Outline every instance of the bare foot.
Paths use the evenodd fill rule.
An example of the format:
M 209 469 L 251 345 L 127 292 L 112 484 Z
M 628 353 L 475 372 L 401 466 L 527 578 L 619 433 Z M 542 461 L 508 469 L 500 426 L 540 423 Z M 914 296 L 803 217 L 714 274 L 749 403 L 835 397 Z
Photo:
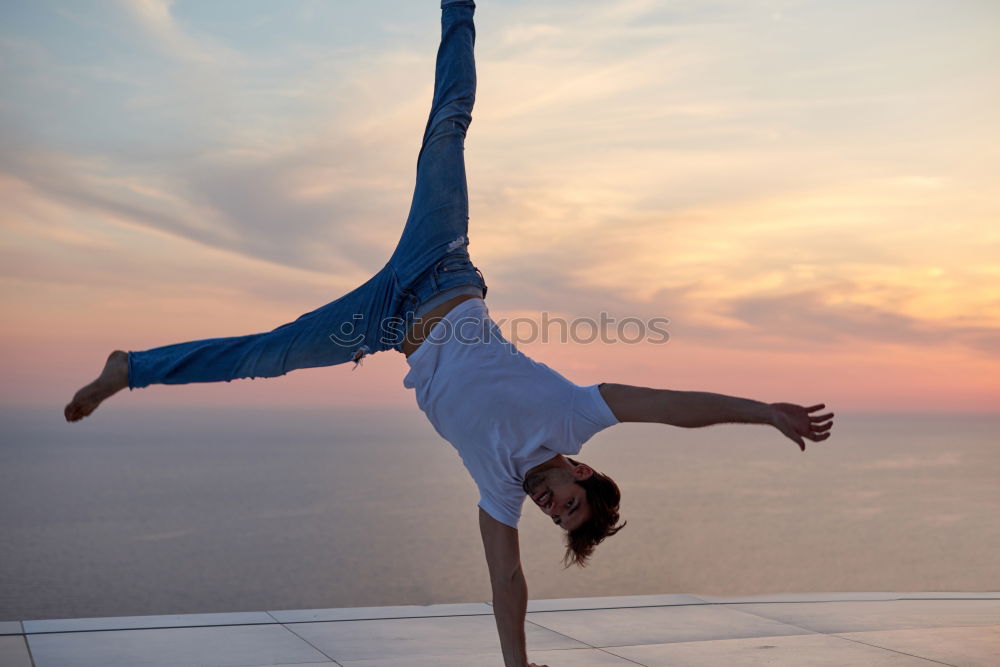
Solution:
M 98 378 L 78 391 L 71 402 L 64 408 L 64 414 L 67 421 L 72 422 L 78 421 L 92 413 L 103 401 L 115 393 L 128 386 L 128 356 L 126 352 L 117 350 L 110 354 L 103 370 Z

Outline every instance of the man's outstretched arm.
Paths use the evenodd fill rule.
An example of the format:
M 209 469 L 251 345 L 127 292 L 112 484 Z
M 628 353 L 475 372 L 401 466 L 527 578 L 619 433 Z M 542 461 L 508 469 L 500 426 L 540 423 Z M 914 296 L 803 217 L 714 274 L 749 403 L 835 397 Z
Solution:
M 602 396 L 620 422 L 652 422 L 690 428 L 700 427 L 721 423 L 751 423 L 772 425 L 796 443 L 804 452 L 806 439 L 820 441 L 829 437 L 833 414 L 813 414 L 824 408 L 824 404 L 805 407 L 788 403 L 766 403 L 754 400 L 706 392 L 655 389 L 621 384 L 603 383 L 600 388 Z
M 506 525 L 493 518 L 480 508 L 479 513 L 480 528 L 492 586 L 494 614 L 501 643 L 505 667 L 536 667 L 527 662 L 526 644 L 524 626 L 527 603 L 527 586 L 520 563 L 518 533 L 517 529 Z

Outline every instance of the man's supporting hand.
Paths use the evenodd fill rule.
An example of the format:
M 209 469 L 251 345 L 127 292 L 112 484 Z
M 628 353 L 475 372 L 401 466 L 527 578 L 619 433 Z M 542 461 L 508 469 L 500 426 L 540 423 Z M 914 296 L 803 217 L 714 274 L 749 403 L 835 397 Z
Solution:
M 527 660 L 525 632 L 524 628 L 528 594 L 527 587 L 520 561 L 518 529 L 499 522 L 480 508 L 479 519 L 484 549 L 491 581 L 494 615 L 499 635 L 505 667 L 524 667 L 529 664 Z
M 817 442 L 824 440 L 830 436 L 829 430 L 832 426 L 833 413 L 818 415 L 811 414 L 824 408 L 826 404 L 820 404 L 808 407 L 787 403 L 770 403 L 773 413 L 773 425 L 789 438 L 798 444 L 801 450 L 805 451 L 804 437 Z

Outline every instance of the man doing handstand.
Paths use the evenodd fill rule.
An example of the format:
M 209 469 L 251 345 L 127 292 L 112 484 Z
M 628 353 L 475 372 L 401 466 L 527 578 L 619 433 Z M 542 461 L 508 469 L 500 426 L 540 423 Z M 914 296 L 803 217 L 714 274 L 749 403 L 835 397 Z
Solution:
M 474 0 L 441 0 L 442 37 L 437 55 L 433 101 L 419 156 L 412 205 L 398 245 L 386 265 L 362 285 L 338 299 L 269 332 L 180 343 L 143 351 L 112 351 L 99 378 L 79 390 L 63 412 L 67 421 L 77 421 L 93 412 L 103 400 L 127 386 L 130 390 L 154 384 L 179 384 L 280 376 L 296 369 L 359 362 L 365 355 L 392 349 L 405 354 L 409 368 L 403 386 L 414 389 L 417 402 L 439 434 L 456 448 L 479 489 L 479 521 L 493 593 L 494 612 L 506 666 L 527 666 L 524 625 L 528 592 L 520 561 L 517 525 L 525 495 L 566 534 L 566 564 L 585 565 L 597 544 L 620 530 L 620 489 L 611 478 L 574 459 L 584 443 L 601 430 L 621 422 L 653 422 L 682 427 L 698 427 L 727 422 L 770 424 L 805 450 L 805 439 L 820 441 L 829 437 L 833 414 L 817 415 L 824 405 L 771 404 L 719 394 L 658 389 L 608 383 L 582 387 L 522 353 L 503 337 L 485 305 L 486 282 L 468 254 L 468 198 L 463 150 L 476 93 Z

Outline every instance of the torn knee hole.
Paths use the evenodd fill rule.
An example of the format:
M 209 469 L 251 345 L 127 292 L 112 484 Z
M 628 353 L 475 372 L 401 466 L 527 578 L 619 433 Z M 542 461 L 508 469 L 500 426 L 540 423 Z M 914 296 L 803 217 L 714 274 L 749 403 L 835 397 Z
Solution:
M 362 346 L 356 350 L 352 358 L 355 365 L 352 370 L 356 368 L 361 364 L 362 360 L 366 355 L 370 353 L 370 348 L 367 346 Z

